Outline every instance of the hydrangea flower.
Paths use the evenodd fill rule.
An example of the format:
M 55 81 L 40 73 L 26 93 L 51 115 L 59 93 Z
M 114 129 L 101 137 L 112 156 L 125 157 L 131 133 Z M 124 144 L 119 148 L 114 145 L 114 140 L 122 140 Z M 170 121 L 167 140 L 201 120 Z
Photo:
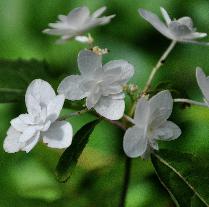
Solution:
M 169 91 L 165 90 L 165 91 L 160 92 L 154 96 L 149 100 L 146 99 L 146 97 L 141 97 L 137 104 L 135 113 L 133 121 L 134 126 L 129 128 L 126 132 L 124 136 L 123 145 L 124 150 L 127 156 L 134 158 L 135 157 L 141 156 L 145 158 L 149 155 L 152 150 L 158 150 L 157 140 L 161 140 L 168 141 L 178 138 L 180 136 L 181 132 L 180 128 L 177 125 L 170 121 L 167 121 L 172 112 L 173 104 L 173 100 Z
M 204 99 L 205 101 L 208 105 L 209 107 L 209 76 L 208 78 L 200 67 L 197 67 L 196 70 L 196 76 L 198 85 L 201 90 L 202 94 L 204 95 Z
M 161 12 L 163 17 L 165 21 L 165 23 L 160 20 L 155 14 L 149 11 L 143 9 L 139 9 L 138 11 L 141 16 L 147 21 L 157 30 L 162 34 L 168 38 L 175 41 L 182 42 L 199 43 L 194 39 L 199 39 L 204 37 L 208 35 L 205 33 L 196 32 L 196 28 L 194 28 L 192 19 L 189 17 L 183 17 L 176 20 L 177 19 L 172 20 L 165 9 L 161 7 Z M 203 44 L 207 44 L 209 43 L 205 43 Z
M 61 83 L 58 88 L 58 93 L 65 95 L 66 99 L 71 100 L 80 100 L 86 97 L 86 105 L 88 109 L 95 108 L 96 112 L 110 120 L 116 120 L 120 119 L 123 115 L 125 107 L 123 88 L 123 85 L 133 76 L 134 72 L 133 66 L 124 60 L 117 60 L 111 61 L 106 64 L 102 66 L 102 56 L 98 55 L 93 52 L 89 50 L 82 50 L 78 56 L 78 67 L 80 71 L 81 75 L 72 75 L 65 78 Z
M 57 41 L 59 42 L 63 42 L 72 38 L 75 37 L 76 40 L 82 42 L 88 42 L 89 38 L 85 36 L 82 36 L 82 34 L 91 28 L 109 23 L 111 20 L 115 15 L 106 16 L 100 17 L 106 9 L 106 7 L 101 7 L 101 8 L 97 10 L 91 15 L 89 9 L 85 6 L 77 8 L 76 8 L 69 12 L 67 16 L 63 15 L 59 15 L 58 18 L 59 20 L 55 23 L 50 23 L 49 25 L 50 29 L 46 29 L 42 32 L 52 35 L 54 35 L 61 36 L 60 40 Z
M 53 89 L 48 82 L 40 79 L 35 79 L 37 80 L 32 81 L 27 89 L 25 97 L 25 101 L 28 113 L 19 115 L 19 116 L 11 121 L 11 125 L 7 132 L 7 135 L 4 141 L 3 147 L 6 152 L 10 153 L 14 153 L 20 151 L 24 151 L 29 152 L 37 143 L 41 138 L 50 148 L 64 148 L 68 147 L 71 143 L 72 139 L 72 127 L 68 122 L 64 121 L 58 121 L 57 119 L 60 113 L 64 103 L 64 95 L 56 95 Z

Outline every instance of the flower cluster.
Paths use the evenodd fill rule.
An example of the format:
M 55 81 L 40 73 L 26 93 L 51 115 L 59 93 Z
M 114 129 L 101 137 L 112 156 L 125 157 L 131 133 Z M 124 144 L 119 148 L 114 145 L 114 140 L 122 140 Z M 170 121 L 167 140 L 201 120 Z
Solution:
M 125 109 L 125 91 L 130 95 L 139 91 L 136 85 L 130 84 L 126 91 L 124 87 L 134 74 L 134 66 L 125 60 L 114 60 L 102 65 L 102 55 L 107 53 L 107 49 L 103 50 L 95 46 L 92 50 L 84 49 L 79 52 L 77 61 L 80 75 L 71 75 L 62 80 L 57 90 L 58 96 L 49 83 L 43 80 L 37 79 L 33 81 L 28 87 L 25 96 L 25 102 L 27 110 L 27 114 L 22 114 L 11 121 L 11 125 L 7 132 L 7 135 L 4 141 L 4 150 L 9 153 L 14 153 L 20 151 L 24 151 L 28 152 L 41 140 L 50 147 L 55 148 L 67 148 L 72 142 L 73 131 L 70 123 L 59 118 L 65 99 L 73 101 L 78 100 L 85 99 L 85 104 L 88 111 L 95 109 L 96 114 L 115 123 L 114 121 L 123 118 Z M 141 94 L 137 94 L 136 104 L 134 118 L 129 117 L 130 123 L 123 127 L 124 129 L 131 124 L 133 125 L 126 130 L 123 142 L 123 148 L 128 157 L 136 157 L 140 156 L 146 158 L 154 150 L 158 150 L 158 140 L 162 140 L 167 141 L 177 139 L 181 134 L 180 128 L 174 123 L 168 120 L 172 112 L 173 106 L 173 98 L 168 90 L 162 91 L 158 93 L 149 99 L 145 89 Z M 115 15 L 101 17 L 102 13 L 107 9 L 104 7 L 100 8 L 91 15 L 88 7 L 80 7 L 71 11 L 67 16 L 62 15 L 58 15 L 59 21 L 48 25 L 52 28 L 43 31 L 48 34 L 61 36 L 59 41 L 65 41 L 74 38 L 81 42 L 93 43 L 90 34 L 88 37 L 83 35 L 89 29 L 99 25 L 108 24 Z M 196 32 L 191 17 L 184 17 L 172 21 L 165 9 L 160 8 L 165 21 L 165 24 L 154 14 L 143 9 L 139 9 L 139 14 L 161 33 L 168 38 L 176 42 L 184 42 L 197 43 L 195 40 L 206 36 L 208 34 Z M 197 68 L 196 73 L 198 84 L 205 98 L 206 105 L 209 107 L 209 79 L 200 68 Z M 154 70 L 154 72 L 162 65 L 158 63 Z M 170 49 L 162 57 L 166 57 L 171 49 Z M 153 73 L 148 82 L 153 78 Z

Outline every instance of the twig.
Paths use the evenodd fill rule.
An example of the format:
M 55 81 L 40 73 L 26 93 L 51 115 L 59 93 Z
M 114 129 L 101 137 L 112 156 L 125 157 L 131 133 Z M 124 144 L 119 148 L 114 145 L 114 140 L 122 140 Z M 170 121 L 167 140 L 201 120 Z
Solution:
M 187 103 L 194 105 L 202 106 L 205 107 L 209 107 L 209 105 L 205 103 L 201 102 L 194 101 L 189 99 L 182 99 L 178 98 L 180 99 L 174 99 L 174 102 Z
M 142 94 L 146 94 L 150 87 L 155 75 L 160 68 L 164 63 L 167 57 L 170 53 L 176 44 L 176 41 L 173 40 L 169 46 L 160 58 L 156 65 L 155 66 L 152 70 L 152 71 L 150 75 L 143 91 Z
M 127 157 L 126 156 L 125 169 L 124 178 L 124 182 L 122 187 L 122 191 L 120 199 L 120 202 L 118 207 L 125 207 L 126 200 L 128 189 L 129 181 L 130 181 L 131 165 L 131 158 Z

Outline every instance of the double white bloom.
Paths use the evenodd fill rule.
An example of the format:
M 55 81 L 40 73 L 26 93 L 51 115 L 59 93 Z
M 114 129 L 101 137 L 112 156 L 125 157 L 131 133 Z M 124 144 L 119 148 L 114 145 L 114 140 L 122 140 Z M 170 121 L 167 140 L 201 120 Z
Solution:
M 192 19 L 189 17 L 183 17 L 176 20 L 172 20 L 165 9 L 161 7 L 161 12 L 163 17 L 165 21 L 165 23 L 160 20 L 158 16 L 151 12 L 143 9 L 138 10 L 140 15 L 147 21 L 157 30 L 162 34 L 168 38 L 175 41 L 182 42 L 198 43 L 198 42 L 194 40 L 196 39 L 202 38 L 208 35 L 205 33 L 196 32 L 196 28 L 194 28 Z M 203 44 L 207 44 L 209 43 L 205 43 Z
M 42 138 L 44 143 L 53 148 L 64 148 L 68 147 L 71 143 L 72 139 L 72 127 L 68 122 L 64 121 L 56 121 L 60 113 L 64 103 L 64 95 L 56 95 L 53 89 L 48 82 L 39 79 L 35 79 L 29 86 L 26 92 L 25 101 L 28 113 L 26 114 L 22 114 L 16 118 L 11 121 L 11 126 L 7 132 L 7 137 L 5 138 L 3 147 L 6 152 L 12 153 L 20 151 L 24 151 L 28 152 L 36 145 L 38 141 Z
M 204 100 L 208 105 L 209 108 L 209 76 L 207 77 L 201 68 L 197 67 L 196 71 L 196 75 L 198 86 L 200 87 L 201 91 L 204 96 Z
M 102 66 L 102 56 L 96 54 L 89 50 L 82 50 L 78 56 L 78 67 L 80 71 L 81 75 L 72 75 L 67 77 L 63 80 L 59 86 L 58 91 L 59 94 L 64 94 L 67 100 L 78 100 L 82 99 L 86 97 L 86 105 L 88 109 L 95 108 L 96 112 L 110 120 L 116 120 L 120 119 L 123 115 L 125 107 L 123 88 L 123 85 L 133 76 L 134 72 L 133 66 L 124 60 L 117 60 L 111 61 L 106 64 Z
M 180 128 L 172 122 L 167 120 L 171 114 L 173 106 L 173 100 L 169 91 L 162 91 L 148 100 L 144 97 L 140 98 L 137 104 L 134 118 L 133 122 L 134 126 L 128 129 L 125 134 L 123 143 L 123 147 L 126 154 L 130 157 L 136 157 L 141 156 L 146 158 L 153 149 L 158 150 L 157 140 L 161 140 L 168 141 L 178 138 L 180 136 L 181 132 Z
M 82 42 L 88 42 L 88 37 L 84 36 L 79 36 L 81 35 L 88 30 L 99 25 L 104 25 L 110 22 L 111 20 L 115 15 L 100 17 L 106 9 L 106 7 L 102 7 L 94 12 L 91 16 L 88 8 L 84 6 L 85 7 L 81 7 L 73 9 L 67 16 L 63 15 L 58 16 L 59 20 L 55 23 L 50 23 L 49 25 L 50 29 L 46 29 L 42 32 L 52 35 L 62 36 L 61 37 L 61 39 L 57 42 L 62 42 L 72 38 L 75 37 L 76 40 Z

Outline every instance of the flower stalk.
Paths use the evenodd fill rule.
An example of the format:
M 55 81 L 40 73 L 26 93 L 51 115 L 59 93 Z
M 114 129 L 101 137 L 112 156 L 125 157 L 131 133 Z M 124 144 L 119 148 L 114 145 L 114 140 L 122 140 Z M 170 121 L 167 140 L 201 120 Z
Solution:
M 149 89 L 154 78 L 156 74 L 161 67 L 165 62 L 166 59 L 175 46 L 177 42 L 174 39 L 169 46 L 160 58 L 155 66 L 152 70 L 147 82 L 143 91 L 142 94 L 146 94 Z

